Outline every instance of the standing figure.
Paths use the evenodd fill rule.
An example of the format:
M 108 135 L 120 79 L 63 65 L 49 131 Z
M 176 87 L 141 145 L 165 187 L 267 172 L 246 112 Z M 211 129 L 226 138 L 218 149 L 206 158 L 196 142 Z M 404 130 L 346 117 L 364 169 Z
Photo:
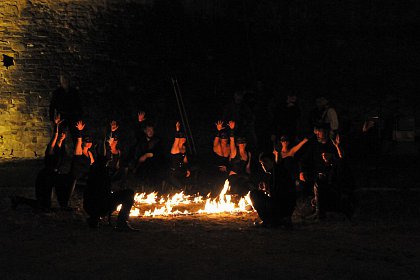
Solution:
M 77 131 L 73 125 L 82 118 L 83 111 L 80 97 L 79 93 L 77 89 L 71 86 L 69 77 L 65 74 L 60 74 L 60 87 L 55 90 L 52 94 L 52 97 L 49 108 L 49 119 L 53 122 L 56 115 L 60 115 L 62 121 L 61 128 L 66 129 L 70 132 L 74 146 L 77 139 Z
M 320 123 L 318 124 L 328 125 L 329 129 L 329 136 L 334 137 L 337 133 L 339 129 L 339 123 L 337 113 L 335 109 L 329 105 L 329 101 L 324 97 L 320 97 L 316 98 L 315 103 L 316 103 L 316 107 L 312 110 L 311 115 L 311 123 Z

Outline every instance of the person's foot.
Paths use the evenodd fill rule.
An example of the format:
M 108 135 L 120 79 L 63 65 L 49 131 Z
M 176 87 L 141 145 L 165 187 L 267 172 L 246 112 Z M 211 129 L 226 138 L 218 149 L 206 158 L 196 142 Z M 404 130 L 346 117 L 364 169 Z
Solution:
M 271 227 L 271 225 L 263 221 L 255 221 L 253 224 L 254 227 L 257 228 L 267 228 Z
M 116 231 L 119 232 L 135 232 L 140 230 L 138 229 L 136 229 L 131 226 L 127 221 L 119 223 L 118 223 L 115 228 Z

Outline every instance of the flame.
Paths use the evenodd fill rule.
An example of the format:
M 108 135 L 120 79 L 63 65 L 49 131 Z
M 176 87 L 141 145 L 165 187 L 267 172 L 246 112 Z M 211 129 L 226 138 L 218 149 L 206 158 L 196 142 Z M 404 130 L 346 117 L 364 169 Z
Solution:
M 186 195 L 183 191 L 172 195 L 168 195 L 159 197 L 157 192 L 153 192 L 148 194 L 144 193 L 136 193 L 134 199 L 134 204 L 130 212 L 130 216 L 136 217 L 141 216 L 147 217 L 184 215 L 201 214 L 232 213 L 245 212 L 249 212 L 253 211 L 252 204 L 248 193 L 245 197 L 241 197 L 237 203 L 235 203 L 232 195 L 227 194 L 230 189 L 230 185 L 228 180 L 226 180 L 223 189 L 217 197 L 213 199 L 210 197 L 210 193 L 204 198 L 198 193 L 195 195 Z M 119 205 L 116 211 L 120 211 L 122 205 Z M 145 206 L 148 208 L 141 213 Z

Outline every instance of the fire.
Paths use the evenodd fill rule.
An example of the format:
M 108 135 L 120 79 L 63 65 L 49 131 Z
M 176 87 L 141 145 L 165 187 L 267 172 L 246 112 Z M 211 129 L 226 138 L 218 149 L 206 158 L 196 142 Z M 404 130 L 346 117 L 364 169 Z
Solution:
M 146 217 L 165 216 L 187 215 L 200 214 L 232 213 L 245 212 L 249 212 L 253 211 L 252 204 L 248 193 L 245 197 L 241 197 L 237 203 L 234 202 L 232 195 L 227 194 L 230 189 L 229 181 L 226 180 L 223 188 L 218 197 L 212 199 L 210 196 L 210 192 L 204 199 L 199 193 L 196 195 L 187 195 L 182 192 L 177 193 L 173 195 L 159 196 L 157 192 L 153 192 L 149 194 L 143 193 L 136 193 L 134 198 L 135 202 L 130 212 L 130 216 L 142 216 Z M 117 209 L 118 212 L 121 207 L 120 205 Z M 146 208 L 146 210 L 141 210 Z

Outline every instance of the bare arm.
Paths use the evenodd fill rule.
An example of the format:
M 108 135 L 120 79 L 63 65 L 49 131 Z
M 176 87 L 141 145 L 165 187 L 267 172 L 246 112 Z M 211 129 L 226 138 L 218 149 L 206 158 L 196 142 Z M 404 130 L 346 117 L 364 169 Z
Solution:
M 176 154 L 180 153 L 179 144 L 179 140 L 178 133 L 180 130 L 180 122 L 177 122 L 176 125 L 176 136 L 175 136 L 173 144 L 171 148 L 171 154 Z
M 309 139 L 305 138 L 303 140 L 298 143 L 298 144 L 291 148 L 290 152 L 288 153 L 292 156 L 294 156 L 296 152 L 298 152 L 308 140 Z
M 340 138 L 339 134 L 337 134 L 335 139 L 330 138 L 332 142 L 336 148 L 339 158 L 342 159 L 344 155 L 343 151 L 340 145 Z
M 231 133 L 230 140 L 230 157 L 231 159 L 236 157 L 237 151 L 235 143 L 235 136 L 234 138 L 233 133 Z M 235 126 L 235 122 L 233 121 L 229 121 L 229 126 L 231 130 L 231 132 L 233 131 Z
M 251 174 L 251 154 L 249 151 L 247 154 L 248 161 L 246 167 L 246 173 Z
M 75 126 L 78 130 L 79 131 L 79 135 L 77 137 L 77 141 L 75 146 L 74 155 L 81 155 L 83 154 L 82 145 L 82 137 L 81 133 L 85 126 L 85 125 L 82 121 L 78 121 Z

